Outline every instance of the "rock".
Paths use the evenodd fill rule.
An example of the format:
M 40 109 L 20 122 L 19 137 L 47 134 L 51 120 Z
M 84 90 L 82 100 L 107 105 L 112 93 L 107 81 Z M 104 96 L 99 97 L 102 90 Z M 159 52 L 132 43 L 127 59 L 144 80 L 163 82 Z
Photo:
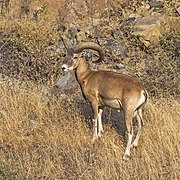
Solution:
M 157 43 L 164 33 L 168 32 L 172 23 L 170 22 L 172 21 L 171 18 L 165 15 L 160 14 L 158 13 L 154 13 L 156 14 L 146 16 L 139 20 L 138 20 L 134 26 L 134 30 L 132 34 L 140 37 L 138 38 L 147 46 L 151 44 L 152 42 L 153 44 Z
M 53 92 L 55 94 L 61 91 L 69 90 L 70 89 L 74 88 L 77 84 L 76 78 L 75 77 L 75 73 L 73 72 L 68 72 L 68 73 L 63 76 L 62 76 L 56 81 L 52 90 L 50 91 Z
M 111 53 L 115 55 L 115 56 L 122 57 L 122 58 L 126 56 L 127 52 L 127 47 L 125 45 L 118 42 L 112 39 L 108 39 L 102 38 L 103 39 L 98 39 L 98 40 L 101 46 L 102 45 L 108 47 L 108 48 L 111 52 Z
M 122 63 L 118 63 L 116 66 L 116 67 L 118 70 L 123 69 L 125 69 L 124 65 Z
M 161 1 L 151 0 L 149 4 L 150 4 L 150 8 L 158 9 L 162 9 L 164 6 L 164 2 Z

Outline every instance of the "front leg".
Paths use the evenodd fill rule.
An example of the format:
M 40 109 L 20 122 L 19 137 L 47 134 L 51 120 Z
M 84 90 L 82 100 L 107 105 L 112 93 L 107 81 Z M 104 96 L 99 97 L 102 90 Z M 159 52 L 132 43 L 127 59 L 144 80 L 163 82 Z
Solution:
M 104 131 L 103 129 L 102 122 L 102 117 L 103 109 L 101 108 L 99 108 L 98 115 L 98 132 L 97 136 L 100 137 L 101 137 Z
M 92 143 L 94 143 L 98 138 L 98 104 L 96 101 L 92 103 L 93 115 L 93 134 Z

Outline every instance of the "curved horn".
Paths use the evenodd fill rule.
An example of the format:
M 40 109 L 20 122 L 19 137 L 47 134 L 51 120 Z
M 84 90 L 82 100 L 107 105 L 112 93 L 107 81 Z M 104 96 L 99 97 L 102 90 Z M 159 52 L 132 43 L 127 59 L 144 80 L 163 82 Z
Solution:
M 105 54 L 103 48 L 99 45 L 97 43 L 91 42 L 84 42 L 80 44 L 75 46 L 73 49 L 74 53 L 78 53 L 84 50 L 85 49 L 90 49 L 95 50 L 99 53 L 99 57 L 100 56 L 98 60 L 95 61 L 93 61 L 97 63 L 103 61 L 104 59 Z

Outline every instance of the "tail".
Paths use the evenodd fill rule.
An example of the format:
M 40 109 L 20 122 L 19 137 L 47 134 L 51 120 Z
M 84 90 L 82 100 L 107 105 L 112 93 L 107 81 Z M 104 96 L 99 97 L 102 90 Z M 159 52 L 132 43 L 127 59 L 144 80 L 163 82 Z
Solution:
M 145 88 L 143 95 L 144 93 L 145 99 L 144 105 L 145 104 L 146 104 L 148 100 L 149 96 L 147 90 Z
M 143 106 L 147 103 L 148 99 L 148 93 L 146 89 L 145 88 L 143 94 L 145 98 L 144 102 L 134 111 L 137 111 L 137 114 L 140 119 L 141 124 L 143 127 L 145 123 L 144 122 L 142 116 L 142 108 L 141 110 L 142 106 Z
M 148 97 L 148 93 L 146 89 L 145 88 L 143 92 L 142 92 L 145 98 L 144 102 L 137 107 L 135 111 L 139 110 L 139 109 L 147 103 Z

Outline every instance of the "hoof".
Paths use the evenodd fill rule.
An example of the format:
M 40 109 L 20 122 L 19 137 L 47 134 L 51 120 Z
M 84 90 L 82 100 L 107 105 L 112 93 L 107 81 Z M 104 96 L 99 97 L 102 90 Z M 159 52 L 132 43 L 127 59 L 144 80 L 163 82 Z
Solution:
M 123 159 L 124 161 L 128 161 L 130 157 L 130 155 L 124 154 Z
M 98 138 L 101 138 L 103 136 L 103 132 L 105 131 L 102 131 L 98 133 Z
M 135 147 L 135 149 L 138 145 L 138 143 L 137 142 L 133 142 L 131 145 L 131 148 Z
M 91 139 L 91 143 L 94 144 L 95 142 L 96 140 L 97 142 L 98 137 L 93 138 Z
M 130 144 L 132 145 L 129 147 L 134 148 L 136 148 L 138 146 L 134 144 Z

